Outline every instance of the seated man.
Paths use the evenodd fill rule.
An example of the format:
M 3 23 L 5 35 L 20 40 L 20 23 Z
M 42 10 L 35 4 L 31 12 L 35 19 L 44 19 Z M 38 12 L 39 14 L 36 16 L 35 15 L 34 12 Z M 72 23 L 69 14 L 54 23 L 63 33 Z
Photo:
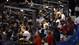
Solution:
M 23 27 L 22 25 L 21 30 L 23 33 L 22 32 L 23 40 L 28 41 L 29 41 L 29 40 L 31 36 L 30 31 L 29 33 L 28 29 L 26 29 L 24 25 Z

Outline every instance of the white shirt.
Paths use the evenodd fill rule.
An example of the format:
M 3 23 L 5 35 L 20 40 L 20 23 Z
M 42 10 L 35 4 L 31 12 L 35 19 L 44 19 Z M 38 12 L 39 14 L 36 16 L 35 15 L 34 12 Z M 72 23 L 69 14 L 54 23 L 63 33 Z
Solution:
M 61 20 L 65 20 L 65 15 L 63 13 L 61 16 Z
M 46 21 L 43 25 L 44 29 L 46 29 L 49 25 Z
M 45 20 L 44 19 L 43 17 L 42 17 L 41 16 L 40 18 L 35 20 L 40 23 Z
M 60 19 L 57 19 L 56 22 L 57 24 L 58 22 L 58 26 L 56 27 L 60 28 L 62 27 L 61 24 Z
M 23 36 L 26 36 L 25 40 L 28 41 L 30 39 L 31 35 L 29 32 L 30 31 L 25 31 L 23 34 Z

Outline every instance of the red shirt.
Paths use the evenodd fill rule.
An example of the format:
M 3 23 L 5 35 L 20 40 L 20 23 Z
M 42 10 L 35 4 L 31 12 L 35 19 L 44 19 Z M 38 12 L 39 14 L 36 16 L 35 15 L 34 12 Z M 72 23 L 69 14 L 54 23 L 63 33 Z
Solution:
M 48 45 L 53 45 L 53 43 L 54 37 L 50 34 L 48 34 L 48 38 L 47 39 Z
M 73 31 L 74 25 L 75 24 L 71 24 L 69 23 L 65 25 L 64 25 L 61 30 L 62 32 L 66 34 L 72 31 Z
M 36 36 L 34 39 L 34 41 L 35 45 L 41 45 L 42 43 L 41 37 L 40 36 Z

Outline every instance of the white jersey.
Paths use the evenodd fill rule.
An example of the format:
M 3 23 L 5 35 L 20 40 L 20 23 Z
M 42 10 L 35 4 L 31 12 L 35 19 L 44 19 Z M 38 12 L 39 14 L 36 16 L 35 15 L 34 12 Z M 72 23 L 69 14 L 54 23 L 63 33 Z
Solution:
M 61 24 L 60 19 L 57 19 L 56 22 L 57 24 L 58 22 L 58 26 L 56 27 L 60 28 L 62 27 Z
M 65 15 L 63 13 L 61 16 L 61 20 L 65 20 Z
M 36 19 L 36 21 L 40 23 L 45 20 L 43 17 L 38 18 L 40 19 Z
M 30 31 L 25 31 L 23 34 L 23 36 L 26 36 L 25 40 L 28 41 L 30 39 L 31 35 L 29 32 Z

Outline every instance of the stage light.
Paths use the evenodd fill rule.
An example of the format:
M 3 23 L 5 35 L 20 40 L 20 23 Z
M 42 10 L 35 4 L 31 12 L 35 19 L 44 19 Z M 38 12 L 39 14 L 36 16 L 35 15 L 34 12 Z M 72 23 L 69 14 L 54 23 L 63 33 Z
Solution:
M 6 1 L 8 2 L 9 0 Z

